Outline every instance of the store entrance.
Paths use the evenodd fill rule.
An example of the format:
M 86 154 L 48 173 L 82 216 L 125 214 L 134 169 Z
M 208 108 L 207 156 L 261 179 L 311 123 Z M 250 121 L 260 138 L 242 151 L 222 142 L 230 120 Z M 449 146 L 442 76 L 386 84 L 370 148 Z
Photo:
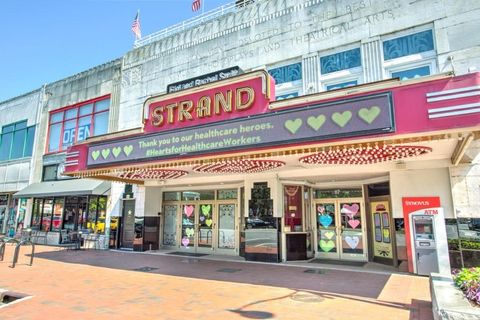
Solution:
M 367 241 L 365 231 L 365 220 L 364 203 L 362 198 L 341 198 L 339 199 L 329 199 L 315 200 L 314 205 L 316 218 L 317 232 L 316 236 L 317 250 L 317 257 L 320 258 L 350 260 L 367 261 Z
M 162 247 L 168 249 L 173 249 L 191 253 L 210 253 L 235 254 L 237 227 L 237 204 L 236 200 L 187 200 L 185 201 L 172 201 L 164 202 L 163 211 L 163 216 Z

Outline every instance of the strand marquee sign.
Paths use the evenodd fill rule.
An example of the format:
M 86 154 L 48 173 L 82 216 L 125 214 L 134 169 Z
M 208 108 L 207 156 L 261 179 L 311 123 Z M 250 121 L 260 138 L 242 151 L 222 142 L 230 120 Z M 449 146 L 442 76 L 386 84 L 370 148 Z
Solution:
M 70 148 L 67 155 L 66 174 L 98 168 L 105 168 L 205 155 L 263 148 L 279 148 L 283 146 L 314 143 L 334 139 L 349 139 L 369 135 L 386 135 L 429 132 L 455 127 L 468 127 L 480 125 L 478 118 L 466 115 L 453 119 L 445 117 L 439 119 L 428 116 L 437 109 L 444 110 L 449 101 L 429 99 L 429 93 L 443 91 L 466 90 L 480 84 L 479 74 L 392 86 L 384 89 L 356 94 L 351 96 L 326 99 L 320 95 L 294 99 L 283 109 L 275 109 L 275 105 L 286 105 L 282 102 L 274 102 L 274 81 L 265 71 L 256 71 L 199 87 L 151 98 L 145 102 L 144 115 L 144 132 L 126 137 L 106 138 L 99 141 L 81 143 Z M 468 103 L 479 97 L 468 97 Z

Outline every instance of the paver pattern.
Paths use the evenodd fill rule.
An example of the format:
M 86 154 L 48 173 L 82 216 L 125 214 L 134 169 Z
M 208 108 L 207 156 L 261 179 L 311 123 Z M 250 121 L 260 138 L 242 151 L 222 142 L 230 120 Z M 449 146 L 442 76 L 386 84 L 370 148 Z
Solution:
M 428 278 L 401 274 L 386 274 L 332 270 L 278 265 L 219 261 L 164 255 L 155 255 L 94 250 L 60 251 L 56 248 L 39 246 L 33 266 L 27 266 L 28 257 L 22 256 L 16 268 L 9 268 L 13 251 L 11 247 L 7 248 L 4 261 L 0 262 L 0 288 L 30 294 L 31 298 L 0 309 L 0 320 L 40 319 L 251 319 L 416 319 L 432 319 Z

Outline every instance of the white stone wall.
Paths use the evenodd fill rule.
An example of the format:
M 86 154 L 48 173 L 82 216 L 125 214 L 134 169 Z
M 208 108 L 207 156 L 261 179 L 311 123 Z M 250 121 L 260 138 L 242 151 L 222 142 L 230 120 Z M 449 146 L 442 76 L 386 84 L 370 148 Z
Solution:
M 403 218 L 402 197 L 440 197 L 441 205 L 444 209 L 445 218 L 455 218 L 454 213 L 448 168 L 438 168 L 434 169 L 408 170 L 390 171 L 390 190 L 392 205 L 392 212 L 395 218 Z
M 111 95 L 109 130 L 111 132 L 117 131 L 118 115 L 118 104 L 120 93 L 120 76 L 121 60 L 115 60 L 83 72 L 50 84 L 46 85 L 45 90 L 45 100 L 41 111 L 40 122 L 36 136 L 39 142 L 36 147 L 35 168 L 32 180 L 34 182 L 40 182 L 42 178 L 43 156 L 45 153 L 47 141 L 49 118 L 49 112 L 85 101 L 109 94 Z
M 464 159 L 471 162 L 471 163 L 459 165 L 450 169 L 452 189 L 452 194 L 454 202 L 456 217 L 461 218 L 470 218 L 468 217 L 480 218 L 480 140 L 475 140 L 467 150 Z
M 380 42 L 384 38 L 418 28 L 433 27 L 438 58 L 435 68 L 439 72 L 456 71 L 458 75 L 480 67 L 480 34 L 474 31 L 480 29 L 480 2 L 473 0 L 462 1 L 446 0 L 413 1 L 409 0 L 341 0 L 319 1 L 270 0 L 257 2 L 237 11 L 129 52 L 124 56 L 122 74 L 122 90 L 120 102 L 119 129 L 127 129 L 141 126 L 142 109 L 143 103 L 148 96 L 165 92 L 167 84 L 236 65 L 246 71 L 287 62 L 303 61 L 303 74 L 304 92 L 319 91 L 319 55 L 362 46 L 363 82 L 376 81 L 388 76 L 384 70 Z M 449 56 L 453 56 L 453 68 L 451 61 Z

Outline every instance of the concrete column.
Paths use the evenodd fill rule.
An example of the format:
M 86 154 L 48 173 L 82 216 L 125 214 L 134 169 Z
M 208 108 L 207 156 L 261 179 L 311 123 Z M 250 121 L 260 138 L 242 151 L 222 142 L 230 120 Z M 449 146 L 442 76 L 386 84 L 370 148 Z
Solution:
M 303 85 L 303 93 L 308 94 L 315 93 L 319 91 L 319 58 L 317 53 L 306 56 L 304 56 L 302 60 Z
M 362 53 L 362 62 L 364 77 L 364 82 L 367 83 L 378 81 L 383 79 L 383 58 L 381 42 L 379 38 L 366 42 L 362 43 L 361 49 Z

